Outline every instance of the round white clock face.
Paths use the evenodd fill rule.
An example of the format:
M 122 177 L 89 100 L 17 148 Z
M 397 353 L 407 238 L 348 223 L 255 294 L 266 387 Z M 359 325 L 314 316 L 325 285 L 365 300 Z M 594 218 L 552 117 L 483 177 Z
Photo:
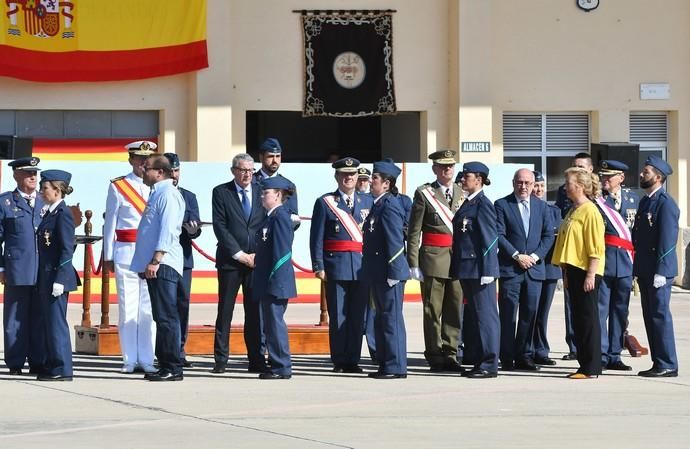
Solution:
M 590 11 L 598 7 L 599 5 L 599 0 L 577 0 L 577 6 L 586 11 Z

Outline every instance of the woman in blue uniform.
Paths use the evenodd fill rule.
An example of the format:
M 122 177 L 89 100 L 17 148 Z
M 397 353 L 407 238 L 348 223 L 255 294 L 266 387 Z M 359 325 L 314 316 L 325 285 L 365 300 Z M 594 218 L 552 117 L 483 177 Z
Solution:
M 267 211 L 266 220 L 256 235 L 255 267 L 252 280 L 252 286 L 255 298 L 259 301 L 270 364 L 270 370 L 259 375 L 259 379 L 288 379 L 292 376 L 288 331 L 284 316 L 287 307 L 288 299 L 297 296 L 294 270 L 291 263 L 294 232 L 289 210 L 283 206 L 292 193 L 290 182 L 281 177 L 272 177 L 261 180 L 262 196 L 262 205 Z
M 407 378 L 406 333 L 402 311 L 405 281 L 409 278 L 409 268 L 405 255 L 405 245 L 403 230 L 406 216 L 399 199 L 395 181 L 401 171 L 395 164 L 388 160 L 374 163 L 371 187 L 371 193 L 374 198 L 374 204 L 364 224 L 362 271 L 362 279 L 373 300 L 376 311 L 374 324 L 376 343 L 376 361 L 379 365 L 378 371 L 368 375 L 373 378 L 380 379 Z
M 469 162 L 464 164 L 460 180 L 463 189 L 468 195 L 453 219 L 453 242 L 450 274 L 453 279 L 459 279 L 468 304 L 465 313 L 471 324 L 472 333 L 464 337 L 476 345 L 474 368 L 463 375 L 469 378 L 493 378 L 497 377 L 500 330 L 495 281 L 499 274 L 497 249 L 498 237 L 496 212 L 491 201 L 484 195 L 483 187 L 490 184 L 488 167 L 480 162 Z
M 41 314 L 45 325 L 46 364 L 44 372 L 37 376 L 39 381 L 71 381 L 73 377 L 70 332 L 66 317 L 68 293 L 77 289 L 77 277 L 72 261 L 75 238 L 75 227 L 71 212 L 64 202 L 64 197 L 74 190 L 69 186 L 71 174 L 61 170 L 46 170 L 41 173 L 40 192 L 45 204 L 42 220 L 37 230 L 38 251 L 39 255 L 38 291 Z

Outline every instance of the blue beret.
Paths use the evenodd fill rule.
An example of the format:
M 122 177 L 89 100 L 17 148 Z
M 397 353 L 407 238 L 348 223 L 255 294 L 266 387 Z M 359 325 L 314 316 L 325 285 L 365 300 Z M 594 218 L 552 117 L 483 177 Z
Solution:
M 168 160 L 170 163 L 172 169 L 174 170 L 179 168 L 180 166 L 180 161 L 178 155 L 175 153 L 164 153 L 164 155 Z
M 535 178 L 535 182 L 544 182 L 545 180 L 541 172 L 539 171 L 533 171 L 534 176 Z
M 396 178 L 400 175 L 401 169 L 395 165 L 394 161 L 390 158 L 386 158 L 373 164 L 373 173 L 379 173 L 384 174 L 392 176 Z
M 357 173 L 357 168 L 360 164 L 360 161 L 354 158 L 350 157 L 345 158 L 341 159 L 332 163 L 332 168 L 336 169 L 337 172 L 350 173 Z
M 261 180 L 260 184 L 262 190 L 271 189 L 288 190 L 292 190 L 291 183 L 285 178 L 281 176 L 272 176 L 274 177 L 265 178 Z
M 22 157 L 24 158 L 19 158 L 12 161 L 7 164 L 15 170 L 36 171 L 40 170 L 37 165 L 41 160 L 37 157 Z
M 278 154 L 282 153 L 282 148 L 278 139 L 274 138 L 268 138 L 260 145 L 259 149 L 261 153 L 273 153 Z
M 625 163 L 619 161 L 613 160 L 602 160 L 600 163 L 599 175 L 603 175 L 603 176 L 620 174 L 630 169 Z
M 464 163 L 462 173 L 479 173 L 484 175 L 484 184 L 489 186 L 491 182 L 488 178 L 489 173 L 489 169 L 484 163 L 477 161 L 470 162 Z
M 655 168 L 661 172 L 667 177 L 673 173 L 671 166 L 667 162 L 655 155 L 650 155 L 645 162 L 645 165 L 651 166 Z
M 369 169 L 362 167 L 361 166 L 358 170 L 358 177 L 361 178 L 369 178 L 371 174 L 371 172 Z
M 42 171 L 41 176 L 41 182 L 48 181 L 61 181 L 69 185 L 72 175 L 68 172 L 62 170 L 52 169 L 50 170 L 46 170 Z

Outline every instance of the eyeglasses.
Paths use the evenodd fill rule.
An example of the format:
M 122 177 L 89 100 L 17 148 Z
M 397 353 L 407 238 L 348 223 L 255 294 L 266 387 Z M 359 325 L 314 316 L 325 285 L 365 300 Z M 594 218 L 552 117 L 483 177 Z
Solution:
M 234 167 L 231 169 L 235 170 L 241 174 L 245 175 L 248 174 L 253 173 L 253 169 L 243 169 L 238 167 Z

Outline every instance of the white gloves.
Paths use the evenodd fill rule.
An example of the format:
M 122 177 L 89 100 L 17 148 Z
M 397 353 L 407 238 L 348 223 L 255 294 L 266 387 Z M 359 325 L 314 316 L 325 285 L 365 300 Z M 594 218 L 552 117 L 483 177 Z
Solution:
M 52 296 L 57 297 L 63 294 L 64 292 L 64 285 L 59 283 L 53 283 L 52 294 Z
M 494 282 L 495 278 L 490 276 L 482 276 L 480 279 L 480 285 L 486 285 L 491 283 Z
M 198 231 L 200 226 L 198 222 L 194 221 L 191 221 L 187 223 L 183 223 L 182 226 L 189 235 L 195 235 Z
M 666 281 L 667 281 L 665 276 L 657 274 L 655 274 L 654 277 L 653 284 L 654 288 L 660 288 L 666 285 Z
M 422 272 L 421 272 L 420 268 L 416 267 L 412 267 L 414 268 L 410 268 L 410 276 L 411 278 L 416 280 L 422 282 L 424 281 L 424 277 Z
M 400 280 L 388 279 L 387 278 L 387 282 L 390 288 L 394 286 L 400 282 Z

